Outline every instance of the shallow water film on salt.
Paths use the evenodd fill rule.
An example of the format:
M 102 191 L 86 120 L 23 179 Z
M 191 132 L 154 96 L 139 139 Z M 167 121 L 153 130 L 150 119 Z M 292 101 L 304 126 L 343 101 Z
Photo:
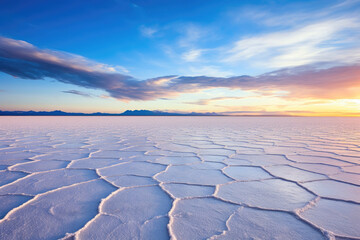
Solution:
M 360 118 L 259 117 L 0 117 L 0 239 L 220 239 L 360 239 Z

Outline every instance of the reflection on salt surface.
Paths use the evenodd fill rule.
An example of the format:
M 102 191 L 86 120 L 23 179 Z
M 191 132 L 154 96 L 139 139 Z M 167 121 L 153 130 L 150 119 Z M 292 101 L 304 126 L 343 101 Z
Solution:
M 79 239 L 197 239 L 323 239 L 337 237 L 360 238 L 360 118 L 284 118 L 230 117 L 0 117 L 0 239 L 56 239 L 68 236 L 75 236 Z

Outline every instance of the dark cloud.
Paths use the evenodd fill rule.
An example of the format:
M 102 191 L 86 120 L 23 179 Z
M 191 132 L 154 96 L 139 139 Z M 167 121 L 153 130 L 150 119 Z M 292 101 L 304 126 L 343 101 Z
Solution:
M 68 90 L 66 91 L 61 91 L 64 93 L 72 94 L 81 96 L 86 97 L 92 97 L 94 96 L 87 93 L 81 91 L 75 90 Z
M 114 97 L 136 99 L 142 99 L 142 96 L 138 96 L 136 92 L 131 91 L 131 89 L 137 89 L 139 84 L 136 80 L 129 76 L 114 72 L 113 67 L 90 61 L 80 56 L 70 54 L 56 51 L 38 49 L 34 46 L 26 42 L 0 37 L 0 71 L 7 73 L 14 76 L 26 79 L 43 79 L 47 77 L 52 78 L 64 83 L 68 83 L 87 88 L 100 89 L 104 90 L 110 93 L 114 92 Z M 129 90 L 127 93 L 125 89 Z
M 26 42 L 0 37 L 0 71 L 25 79 L 37 79 L 52 78 L 62 82 L 88 88 L 105 90 L 111 97 L 123 100 L 148 100 L 172 97 L 185 92 L 195 92 L 203 89 L 214 88 L 224 88 L 263 91 L 289 91 L 288 97 L 301 98 L 322 98 L 326 99 L 347 98 L 354 98 L 359 96 L 360 88 L 360 65 L 326 67 L 314 65 L 284 69 L 254 77 L 248 76 L 238 76 L 226 78 L 202 76 L 191 77 L 181 76 L 168 76 L 145 80 L 141 81 L 130 76 L 116 72 L 114 67 L 94 62 L 80 56 L 57 51 L 40 49 Z

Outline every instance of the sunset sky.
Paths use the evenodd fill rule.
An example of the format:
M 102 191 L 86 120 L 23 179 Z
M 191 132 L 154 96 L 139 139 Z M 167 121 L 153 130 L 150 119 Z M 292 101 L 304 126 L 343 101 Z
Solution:
M 87 1 L 1 0 L 0 5 L 0 110 L 61 110 L 71 112 L 99 112 L 120 113 L 126 110 L 143 109 L 176 112 L 214 112 L 230 114 L 283 114 L 313 116 L 360 116 L 360 1 L 354 0 L 336 1 L 283 1 L 155 0 L 91 0 Z

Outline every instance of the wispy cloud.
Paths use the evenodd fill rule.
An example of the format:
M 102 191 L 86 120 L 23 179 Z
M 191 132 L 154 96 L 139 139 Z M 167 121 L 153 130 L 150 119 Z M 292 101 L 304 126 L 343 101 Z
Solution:
M 184 61 L 191 62 L 198 60 L 198 59 L 201 55 L 204 50 L 200 49 L 192 49 L 182 54 L 182 58 Z
M 216 98 L 202 99 L 201 99 L 197 101 L 191 102 L 187 102 L 187 104 L 200 105 L 208 105 L 213 102 L 215 101 L 230 100 L 237 100 L 247 98 L 245 97 L 214 97 Z
M 207 30 L 206 28 L 198 26 L 194 24 L 187 24 L 179 26 L 179 31 L 181 34 L 181 36 L 178 41 L 179 46 L 184 47 L 191 47 L 205 36 L 206 36 L 208 31 Z
M 354 18 L 340 18 L 313 23 L 299 28 L 269 33 L 252 37 L 244 38 L 238 41 L 227 51 L 227 55 L 224 59 L 225 62 L 238 62 L 252 59 L 256 59 L 257 64 L 266 65 L 275 68 L 297 66 L 319 62 L 327 61 L 336 62 L 350 62 L 355 63 L 360 61 L 360 46 L 355 39 L 355 35 L 360 37 L 360 22 Z
M 188 74 L 188 75 L 195 76 L 204 76 L 221 77 L 235 75 L 230 71 L 228 71 L 224 70 L 217 66 L 211 65 L 204 65 L 200 66 L 196 66 L 198 67 L 193 66 L 189 67 Z
M 158 31 L 158 29 L 154 27 L 141 26 L 139 29 L 141 34 L 146 37 L 150 37 L 149 38 L 154 36 Z
M 229 22 L 227 27 L 234 30 L 230 34 L 222 29 L 222 25 L 211 24 L 204 26 L 193 25 L 187 29 L 190 34 L 183 34 L 182 38 L 189 41 L 180 41 L 174 48 L 179 47 L 180 58 L 186 62 L 193 62 L 197 64 L 196 68 L 208 65 L 214 65 L 221 66 L 220 71 L 230 70 L 239 74 L 239 70 L 250 68 L 257 72 L 261 69 L 275 69 L 305 65 L 322 62 L 332 62 L 337 65 L 356 64 L 360 62 L 360 19 L 359 15 L 360 1 L 354 0 L 347 0 L 315 7 L 308 3 L 289 3 L 282 7 L 270 8 L 265 9 L 258 5 L 249 5 L 226 12 L 226 17 Z M 217 35 L 215 42 L 211 35 Z M 243 31 L 237 31 L 240 27 Z M 207 51 L 199 51 L 204 48 Z M 252 25 L 256 31 L 252 29 Z
M 68 90 L 64 91 L 61 92 L 71 94 L 82 96 L 85 97 L 93 97 L 93 95 L 80 91 L 76 90 Z
M 277 69 L 329 62 L 336 66 L 355 65 L 360 63 L 360 20 L 359 13 L 360 1 L 355 0 L 339 1 L 324 3 L 314 6 L 310 3 L 297 2 L 284 4 L 266 4 L 267 8 L 257 4 L 247 4 L 224 13 L 212 22 L 205 24 L 186 22 L 170 23 L 163 27 L 164 35 L 169 34 L 170 38 L 156 39 L 164 46 L 162 49 L 167 57 L 166 67 L 171 66 L 174 72 L 186 75 L 201 75 L 221 77 L 240 75 L 245 71 L 256 74 Z
M 293 111 L 289 112 L 276 111 L 256 110 L 247 110 L 241 111 L 241 110 L 239 111 L 229 111 L 221 112 L 221 114 L 228 115 L 241 115 L 258 116 L 263 116 L 282 115 L 286 116 L 289 115 L 293 115 L 294 112 Z M 304 114 L 305 112 L 301 111 L 303 112 L 295 112 L 298 113 Z M 308 112 L 307 112 L 305 113 L 310 113 Z
M 127 75 L 112 71 L 107 65 L 94 62 L 83 57 L 67 53 L 40 49 L 26 42 L 5 38 L 0 38 L 0 71 L 26 79 L 43 79 L 48 77 L 66 83 L 88 88 L 105 90 L 112 97 L 123 100 L 150 100 L 175 96 L 182 93 L 196 92 L 204 89 L 219 88 L 239 89 L 255 91 L 284 91 L 288 93 L 285 97 L 298 98 L 321 98 L 326 99 L 353 98 L 360 97 L 360 66 L 356 64 L 329 67 L 328 65 L 313 64 L 299 67 L 287 68 L 253 77 L 249 76 L 218 77 L 214 76 L 169 76 L 143 80 L 139 80 Z

